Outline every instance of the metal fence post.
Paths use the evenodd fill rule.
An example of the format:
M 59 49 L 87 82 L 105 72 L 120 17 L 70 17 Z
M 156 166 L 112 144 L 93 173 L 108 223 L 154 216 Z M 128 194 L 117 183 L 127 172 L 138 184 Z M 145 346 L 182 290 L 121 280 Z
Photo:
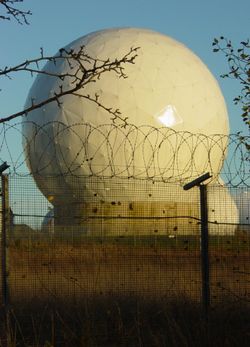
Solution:
M 1 264 L 2 284 L 2 303 L 5 310 L 8 307 L 9 301 L 8 275 L 8 270 L 7 247 L 7 238 L 8 216 L 9 209 L 8 202 L 8 176 L 5 175 L 1 173 L 1 179 L 2 191 L 1 195 L 2 209 L 2 221 L 1 244 Z
M 201 263 L 202 285 L 202 302 L 204 315 L 207 320 L 208 317 L 209 310 L 210 304 L 210 294 L 209 271 L 209 250 L 208 245 L 209 247 L 208 226 L 208 218 L 207 195 L 207 186 L 203 182 L 211 177 L 209 173 L 207 173 L 188 183 L 184 186 L 184 190 L 188 190 L 198 185 L 200 193 L 200 207 L 201 229 Z
M 7 347 L 11 345 L 10 336 L 10 330 L 9 303 L 9 299 L 8 276 L 8 267 L 7 248 L 8 244 L 7 243 L 7 231 L 9 219 L 9 207 L 8 180 L 8 176 L 2 173 L 10 166 L 5 162 L 0 165 L 1 187 L 1 202 L 2 206 L 1 235 L 1 270 L 2 292 L 2 299 L 3 315 L 5 328 L 4 332 L 4 336 L 2 336 L 3 340 L 1 338 L 1 343 L 3 347 Z
M 207 186 L 203 184 L 199 185 L 200 193 L 200 205 L 201 227 L 201 260 L 202 282 L 202 300 L 204 312 L 205 316 L 208 317 L 209 310 L 210 304 L 210 293 L 209 270 L 209 248 L 208 225 L 208 220 L 207 197 Z

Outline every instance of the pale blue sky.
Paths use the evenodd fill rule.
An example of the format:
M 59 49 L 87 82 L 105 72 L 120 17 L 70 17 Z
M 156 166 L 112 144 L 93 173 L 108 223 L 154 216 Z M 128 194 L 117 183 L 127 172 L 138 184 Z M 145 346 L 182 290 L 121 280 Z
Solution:
M 236 44 L 249 36 L 250 18 L 250 0 L 212 0 L 208 1 L 196 0 L 105 0 L 72 0 L 68 1 L 56 0 L 24 0 L 23 8 L 31 10 L 33 14 L 30 18 L 30 26 L 21 26 L 14 22 L 0 21 L 1 39 L 1 45 L 0 66 L 13 65 L 39 55 L 40 47 L 43 47 L 45 52 L 52 55 L 61 47 L 75 39 L 92 31 L 112 27 L 131 26 L 148 28 L 168 35 L 183 43 L 196 53 L 204 62 L 218 80 L 225 98 L 230 116 L 231 132 L 236 132 L 245 128 L 240 118 L 240 108 L 233 105 L 232 99 L 239 92 L 239 86 L 233 81 L 220 79 L 219 75 L 227 70 L 226 60 L 223 56 L 212 52 L 212 44 L 213 38 L 222 35 L 232 39 Z M 20 75 L 11 81 L 0 79 L 1 94 L 0 92 L 1 117 L 16 112 L 22 108 L 28 91 L 33 79 L 28 75 Z
M 240 112 L 239 108 L 233 106 L 232 98 L 238 90 L 236 84 L 229 80 L 225 81 L 219 78 L 220 73 L 226 71 L 226 62 L 223 56 L 213 53 L 211 45 L 213 38 L 223 35 L 230 38 L 236 43 L 249 37 L 250 17 L 250 0 L 212 0 L 208 1 L 196 0 L 115 0 L 73 0 L 69 1 L 55 0 L 45 0 L 41 1 L 25 0 L 23 7 L 31 10 L 33 14 L 29 26 L 21 26 L 13 22 L 0 22 L 1 30 L 1 45 L 0 66 L 15 64 L 31 57 L 39 56 L 39 49 L 41 45 L 48 54 L 54 54 L 61 47 L 73 40 L 92 31 L 110 27 L 125 26 L 131 26 L 149 28 L 166 34 L 182 42 L 195 52 L 206 64 L 219 81 L 228 107 L 231 123 L 231 131 L 234 132 L 243 128 L 238 116 Z M 5 91 L 0 94 L 1 116 L 17 111 L 23 106 L 27 92 L 32 82 L 31 78 L 27 75 L 12 81 L 0 80 L 0 87 Z

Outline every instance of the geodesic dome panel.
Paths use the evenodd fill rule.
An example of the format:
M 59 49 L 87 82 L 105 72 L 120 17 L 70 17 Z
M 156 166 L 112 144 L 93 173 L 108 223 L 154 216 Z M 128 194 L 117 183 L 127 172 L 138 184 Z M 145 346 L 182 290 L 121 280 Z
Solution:
M 225 148 L 227 138 L 222 138 L 220 148 L 215 146 L 208 154 L 209 140 L 205 137 L 214 134 L 228 134 L 228 120 L 225 102 L 215 79 L 198 57 L 182 44 L 166 36 L 149 30 L 132 28 L 122 28 L 99 31 L 83 36 L 64 48 L 77 50 L 83 45 L 87 54 L 93 58 L 103 60 L 121 58 L 128 53 L 131 47 L 139 47 L 135 63 L 123 66 L 127 79 L 119 78 L 114 71 L 106 72 L 94 83 L 87 84 L 80 92 L 84 95 L 99 95 L 99 102 L 107 107 L 120 110 L 123 117 L 128 117 L 129 128 L 121 130 L 111 124 L 111 116 L 105 109 L 85 98 L 68 95 L 61 99 L 62 107 L 58 107 L 56 102 L 51 103 L 42 108 L 29 113 L 23 124 L 24 140 L 28 165 L 34 176 L 61 176 L 58 185 L 68 189 L 74 194 L 74 188 L 63 175 L 87 176 L 92 175 L 111 177 L 115 176 L 143 178 L 154 177 L 158 178 L 171 177 L 176 180 L 189 178 L 203 173 L 209 163 L 213 172 L 219 172 L 223 163 L 221 148 Z M 42 73 L 36 79 L 27 98 L 26 107 L 30 105 L 32 98 L 37 102 L 45 100 L 59 90 L 60 85 L 67 89 L 68 78 L 62 81 Z M 67 72 L 69 67 L 66 61 L 60 60 L 60 62 L 49 62 L 44 69 L 53 73 Z M 188 135 L 189 132 L 195 134 L 204 134 L 204 139 L 197 148 L 193 137 Z M 46 181 L 39 178 L 40 189 L 48 196 Z M 173 135 L 166 140 L 167 129 L 173 129 Z M 176 132 L 181 135 L 176 137 Z

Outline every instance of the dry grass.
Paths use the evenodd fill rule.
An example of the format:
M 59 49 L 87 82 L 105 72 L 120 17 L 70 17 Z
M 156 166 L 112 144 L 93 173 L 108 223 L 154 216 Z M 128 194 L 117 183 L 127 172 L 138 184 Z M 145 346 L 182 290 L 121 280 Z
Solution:
M 186 252 L 138 246 L 134 247 L 127 245 L 111 245 L 85 244 L 75 246 L 70 243 L 52 244 L 41 243 L 35 248 L 21 246 L 17 247 L 13 246 L 9 248 L 10 260 L 10 276 L 9 280 L 12 299 L 22 296 L 36 296 L 73 297 L 77 298 L 87 295 L 93 296 L 98 295 L 118 295 L 123 294 L 144 297 L 162 297 L 167 295 L 174 296 L 178 293 L 185 293 L 194 298 L 199 297 L 200 287 L 200 274 L 199 257 L 197 251 Z
M 10 242 L 9 253 L 9 283 L 11 299 L 15 301 L 26 297 L 71 298 L 75 299 L 87 296 L 112 295 L 138 296 L 144 298 L 155 298 L 166 297 L 171 298 L 184 295 L 194 301 L 200 301 L 201 285 L 201 280 L 199 240 L 195 238 L 189 240 L 185 239 L 178 243 L 174 239 L 168 244 L 162 244 L 154 238 L 144 243 L 136 241 L 132 245 L 120 240 L 113 242 L 97 242 L 90 239 L 76 240 L 41 239 L 23 240 Z M 245 300 L 250 300 L 250 276 L 248 268 L 250 253 L 247 247 L 241 249 L 234 245 L 230 248 L 224 248 L 213 244 L 210 248 L 211 292 L 212 299 L 218 302 L 226 295 L 234 299 L 241 298 Z
M 10 319 L 11 323 L 8 329 L 2 329 L 2 339 L 7 331 L 13 346 L 98 346 L 102 347 L 135 346 L 249 346 L 250 336 L 250 310 L 247 304 L 250 300 L 250 286 L 248 266 L 250 257 L 248 246 L 241 247 L 239 242 L 228 248 L 228 241 L 224 244 L 212 244 L 210 248 L 212 310 L 208 322 L 202 318 L 200 305 L 201 281 L 199 239 L 195 238 L 191 239 L 171 240 L 166 244 L 155 238 L 145 241 L 133 239 L 132 243 L 121 239 L 97 240 L 85 239 L 84 240 L 50 238 L 39 237 L 27 239 L 11 239 L 8 250 L 9 258 L 9 283 L 11 306 Z
M 23 304 L 16 307 L 15 311 L 11 311 L 9 315 L 9 327 L 8 331 L 9 345 L 14 347 L 21 346 L 43 347 L 56 346 L 73 347 L 71 346 L 88 347 L 180 347 L 184 346 L 197 347 L 237 346 L 242 347 L 248 347 L 250 338 L 250 309 L 242 305 L 236 306 L 226 302 L 210 312 L 209 320 L 205 320 L 201 313 L 200 306 L 193 302 L 182 297 L 177 298 L 171 301 L 167 300 L 145 300 L 133 297 L 128 298 L 124 297 L 108 296 L 106 297 L 86 298 L 74 303 L 59 300 L 50 304 L 37 300 L 35 304 Z M 2 343 L 4 338 L 3 330 L 1 330 Z
M 6 339 L 10 340 L 7 346 L 48 347 L 54 346 L 77 347 L 166 347 L 176 346 L 205 347 L 250 346 L 250 276 L 249 272 L 250 248 L 249 227 L 239 230 L 243 237 L 234 236 L 210 238 L 211 293 L 212 303 L 208 319 L 205 319 L 201 309 L 200 228 L 199 221 L 191 218 L 174 218 L 178 216 L 199 216 L 198 206 L 194 197 L 176 204 L 155 201 L 149 192 L 158 190 L 163 200 L 166 193 L 163 186 L 141 187 L 145 193 L 145 202 L 126 203 L 117 199 L 122 191 L 118 181 L 116 201 L 109 203 L 92 203 L 81 206 L 79 211 L 72 211 L 72 205 L 58 211 L 56 222 L 63 225 L 54 227 L 55 234 L 36 232 L 24 225 L 14 225 L 9 236 L 8 259 L 10 302 L 7 312 L 7 322 L 3 318 L 3 310 L 0 310 L 0 346 L 6 346 Z M 68 223 L 69 211 L 72 216 L 93 217 L 83 221 L 84 225 L 69 227 Z M 220 233 L 227 232 L 227 225 L 212 225 L 212 229 Z M 20 197 L 20 202 L 25 200 L 25 194 Z M 185 233 L 190 235 L 178 237 Z M 98 237 L 105 233 L 106 237 Z M 29 221 L 34 222 L 33 216 Z M 32 203 L 32 199 L 26 200 Z

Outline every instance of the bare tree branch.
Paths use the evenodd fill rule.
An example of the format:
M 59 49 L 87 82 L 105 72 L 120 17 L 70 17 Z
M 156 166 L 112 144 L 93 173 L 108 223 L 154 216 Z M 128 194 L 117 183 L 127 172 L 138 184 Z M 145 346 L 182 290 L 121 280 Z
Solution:
M 56 102 L 60 108 L 61 104 L 61 98 L 70 94 L 87 99 L 95 103 L 109 113 L 113 122 L 121 121 L 123 126 L 127 126 L 127 118 L 122 116 L 119 110 L 115 110 L 108 106 L 102 104 L 99 100 L 99 96 L 96 94 L 93 96 L 84 94 L 84 87 L 90 83 L 96 82 L 105 73 L 113 71 L 121 78 L 127 78 L 125 71 L 125 64 L 133 64 L 137 56 L 138 47 L 132 48 L 121 59 L 108 60 L 102 60 L 93 58 L 86 53 L 83 46 L 76 51 L 72 50 L 61 49 L 58 54 L 52 57 L 48 56 L 44 56 L 42 48 L 41 51 L 41 56 L 35 59 L 27 60 L 13 67 L 5 67 L 4 69 L 0 69 L 0 77 L 7 77 L 11 79 L 13 74 L 20 72 L 27 72 L 33 74 L 44 74 L 50 77 L 59 79 L 63 83 L 59 86 L 59 90 L 55 91 L 53 95 L 45 100 L 35 103 L 35 100 L 31 100 L 31 106 L 19 112 L 6 116 L 2 116 L 0 119 L 0 123 L 7 122 L 21 116 L 25 116 L 30 112 L 36 109 L 38 109 L 52 102 Z M 47 70 L 48 69 L 40 69 L 39 64 L 47 62 L 57 64 L 62 60 L 66 61 L 68 65 L 68 69 L 66 73 L 59 73 Z M 63 82 L 66 77 L 69 81 L 66 90 Z
M 32 111 L 40 108 L 52 102 L 56 102 L 59 108 L 62 103 L 61 98 L 69 94 L 84 98 L 95 103 L 110 114 L 112 122 L 121 121 L 123 126 L 127 126 L 127 118 L 122 116 L 120 111 L 114 109 L 108 105 L 104 105 L 100 102 L 98 94 L 92 95 L 84 95 L 84 88 L 87 84 L 95 82 L 105 73 L 112 71 L 120 78 L 126 78 L 125 69 L 125 64 L 133 64 L 136 57 L 138 48 L 131 48 L 129 52 L 119 59 L 109 60 L 102 60 L 93 58 L 86 53 L 83 46 L 76 51 L 63 49 L 59 50 L 58 54 L 54 56 L 45 56 L 42 47 L 38 58 L 27 60 L 11 67 L 7 66 L 0 68 L 0 78 L 6 77 L 11 80 L 20 72 L 24 72 L 29 73 L 33 76 L 39 74 L 58 79 L 61 83 L 58 88 L 58 90 L 54 90 L 52 95 L 45 100 L 36 103 L 35 99 L 31 99 L 31 105 L 25 109 L 7 116 L 0 116 L 0 123 L 7 122 L 21 116 L 25 116 Z M 0 0 L 0 9 L 6 11 L 0 15 L 0 19 L 7 20 L 15 19 L 20 24 L 29 24 L 27 18 L 33 13 L 18 8 L 19 4 L 23 3 L 23 0 Z M 40 68 L 41 65 L 50 62 L 55 65 L 59 64 L 62 60 L 68 64 L 68 69 L 65 73 L 56 72 L 56 69 Z M 63 82 L 67 78 L 67 86 Z
M 23 2 L 23 0 L 0 0 L 0 6 L 2 6 L 5 12 L 3 15 L 0 15 L 0 19 L 5 20 L 11 20 L 11 18 L 15 19 L 17 22 L 18 23 L 22 25 L 25 24 L 29 24 L 27 17 L 31 15 L 32 15 L 31 11 L 25 11 L 17 8 L 16 5 Z
M 240 94 L 234 98 L 234 103 L 241 105 L 242 112 L 241 116 L 243 121 L 250 131 L 250 46 L 249 39 L 245 41 L 240 42 L 239 47 L 235 47 L 229 39 L 223 37 L 218 38 L 220 39 L 215 38 L 213 42 L 213 51 L 223 53 L 227 60 L 228 66 L 228 72 L 220 76 L 223 78 L 230 78 L 236 80 L 240 83 L 241 87 Z

